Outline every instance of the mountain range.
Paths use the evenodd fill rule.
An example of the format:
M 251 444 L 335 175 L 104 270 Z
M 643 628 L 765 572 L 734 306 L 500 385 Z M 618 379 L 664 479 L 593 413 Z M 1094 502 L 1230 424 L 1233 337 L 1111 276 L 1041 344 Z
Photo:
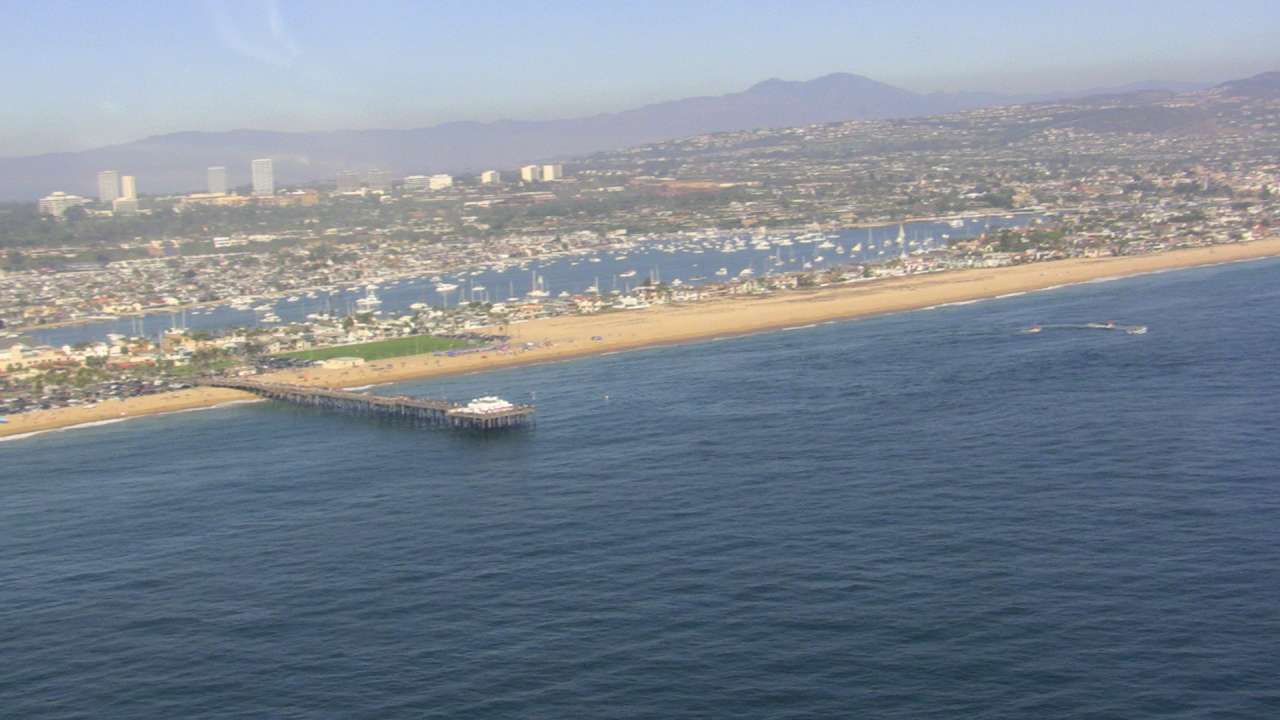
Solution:
M 525 163 L 571 156 L 711 132 L 796 126 L 849 120 L 918 117 L 991 106 L 1055 100 L 1092 95 L 1204 89 L 1207 85 L 1191 83 L 1142 83 L 1070 93 L 1019 96 L 977 92 L 917 93 L 850 73 L 835 73 L 807 81 L 765 80 L 740 92 L 668 101 L 619 112 L 569 119 L 537 121 L 453 122 L 418 129 L 378 129 L 305 132 L 246 130 L 171 133 L 122 144 L 87 150 L 0 159 L 0 200 L 29 200 L 55 190 L 95 195 L 97 171 L 108 168 L 136 176 L 142 193 L 187 192 L 203 188 L 206 166 L 227 166 L 232 185 L 248 184 L 250 160 L 260 157 L 273 157 L 277 186 L 333 178 L 339 170 L 385 169 L 399 175 L 441 172 L 466 173 L 492 168 L 509 169 Z

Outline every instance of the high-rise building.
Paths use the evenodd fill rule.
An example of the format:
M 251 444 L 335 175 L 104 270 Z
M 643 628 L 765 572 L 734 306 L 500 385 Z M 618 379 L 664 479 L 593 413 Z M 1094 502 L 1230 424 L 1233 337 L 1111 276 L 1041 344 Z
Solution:
M 341 193 L 354 192 L 359 190 L 361 186 L 361 180 L 358 172 L 348 170 L 338 171 L 336 178 L 336 190 Z
M 136 180 L 135 176 L 129 175 L 121 176 L 121 189 L 120 198 L 134 200 L 137 198 L 136 185 Z
M 549 182 L 559 180 L 563 178 L 563 165 L 559 164 L 546 164 L 542 166 L 542 181 Z
M 500 173 L 497 171 L 491 170 L 480 173 L 480 182 L 487 185 L 492 184 L 498 184 L 500 181 Z
M 392 186 L 393 180 L 392 174 L 388 171 L 375 169 L 368 172 L 365 179 L 367 187 L 373 191 L 385 192 L 390 190 Z
M 113 201 L 120 196 L 119 177 L 117 171 L 111 170 L 104 170 L 97 173 L 98 193 L 99 202 L 109 205 Z
M 40 214 L 50 215 L 61 219 L 68 208 L 84 205 L 90 202 L 89 199 L 59 191 L 44 197 L 38 201 L 38 210 Z
M 429 189 L 434 190 L 440 190 L 452 187 L 453 183 L 453 179 L 452 176 L 445 174 L 436 174 L 429 177 Z
M 273 196 L 275 191 L 274 184 L 273 161 L 269 158 L 261 158 L 252 160 L 251 169 L 253 195 L 258 196 Z
M 211 194 L 227 194 L 228 186 L 227 172 L 225 166 L 212 166 L 207 168 L 207 192 Z
M 540 178 L 540 167 L 537 165 L 527 165 L 520 168 L 521 181 L 528 183 L 537 182 Z

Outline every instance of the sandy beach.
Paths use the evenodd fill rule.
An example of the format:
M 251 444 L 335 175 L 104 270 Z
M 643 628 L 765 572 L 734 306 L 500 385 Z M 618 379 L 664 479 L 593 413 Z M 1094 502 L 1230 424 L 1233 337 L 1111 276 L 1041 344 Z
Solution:
M 374 362 L 361 367 L 341 370 L 310 369 L 275 373 L 263 379 L 335 387 L 352 387 L 496 369 L 658 345 L 673 344 L 923 308 L 950 303 L 989 298 L 1102 279 L 1280 255 L 1280 237 L 1248 243 L 1189 249 L 1142 256 L 1068 260 L 1000 268 L 967 270 L 849 284 L 760 296 L 746 296 L 682 305 L 662 305 L 643 310 L 584 316 L 566 316 L 510 325 L 511 350 L 446 357 L 419 355 Z M 0 437 L 131 417 L 211 406 L 253 397 L 233 390 L 201 388 L 101 403 L 95 406 L 31 412 L 10 416 L 7 424 L 0 425 Z

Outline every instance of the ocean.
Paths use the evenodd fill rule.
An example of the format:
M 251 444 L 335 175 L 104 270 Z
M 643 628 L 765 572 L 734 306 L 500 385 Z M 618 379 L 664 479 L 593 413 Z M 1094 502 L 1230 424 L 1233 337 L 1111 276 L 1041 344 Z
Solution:
M 1280 713 L 1280 375 L 1280 260 L 1268 260 L 1114 280 L 930 310 L 375 389 L 460 399 L 494 393 L 539 404 L 536 430 L 489 437 L 408 428 L 263 403 L 147 418 L 0 443 L 0 711 L 5 717 L 930 718 L 1260 718 Z M 1148 334 L 1056 326 L 1107 321 L 1148 326 Z

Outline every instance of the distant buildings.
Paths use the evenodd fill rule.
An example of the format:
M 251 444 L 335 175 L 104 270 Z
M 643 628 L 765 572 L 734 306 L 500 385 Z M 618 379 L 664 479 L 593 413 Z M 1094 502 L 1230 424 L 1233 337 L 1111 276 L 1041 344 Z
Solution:
M 178 200 L 175 209 L 179 211 L 184 211 L 196 206 L 240 207 L 249 203 L 250 197 L 224 193 L 194 193 L 183 197 Z
M 520 167 L 520 176 L 522 181 L 528 183 L 537 182 L 541 176 L 541 168 L 537 165 L 528 165 Z
M 273 196 L 275 192 L 274 181 L 273 163 L 270 157 L 252 160 L 251 167 L 253 195 L 261 197 L 266 196 Z
M 446 174 L 436 174 L 431 176 L 419 175 L 406 176 L 403 180 L 402 188 L 407 192 L 419 192 L 427 190 L 441 190 L 449 188 L 453 186 L 453 177 Z
M 367 187 L 373 191 L 386 192 L 391 190 L 393 179 L 392 175 L 389 171 L 376 169 L 368 172 L 365 179 Z
M 430 185 L 430 177 L 423 175 L 413 175 L 404 177 L 402 185 L 405 192 L 419 192 L 427 190 Z
M 563 178 L 563 165 L 559 164 L 546 164 L 542 166 L 542 181 L 549 182 L 559 180 Z
M 137 200 L 136 183 L 136 177 L 131 175 L 126 175 L 121 178 L 121 189 L 120 198 Z
M 58 218 L 62 218 L 68 209 L 88 204 L 90 200 L 86 198 L 59 191 L 42 198 L 38 201 L 38 210 L 40 214 L 48 215 Z
M 357 192 L 361 187 L 361 180 L 359 175 L 356 171 L 344 170 L 338 172 L 336 178 L 336 188 L 337 192 L 342 193 Z
M 207 168 L 206 177 L 207 183 L 207 193 L 215 195 L 222 195 L 227 193 L 228 189 L 228 185 L 227 172 L 225 166 L 212 166 Z
M 104 170 L 97 173 L 98 195 L 99 202 L 109 205 L 120 196 L 119 176 L 116 170 Z
M 500 173 L 497 171 L 491 170 L 480 173 L 480 182 L 485 185 L 498 184 L 500 181 Z

